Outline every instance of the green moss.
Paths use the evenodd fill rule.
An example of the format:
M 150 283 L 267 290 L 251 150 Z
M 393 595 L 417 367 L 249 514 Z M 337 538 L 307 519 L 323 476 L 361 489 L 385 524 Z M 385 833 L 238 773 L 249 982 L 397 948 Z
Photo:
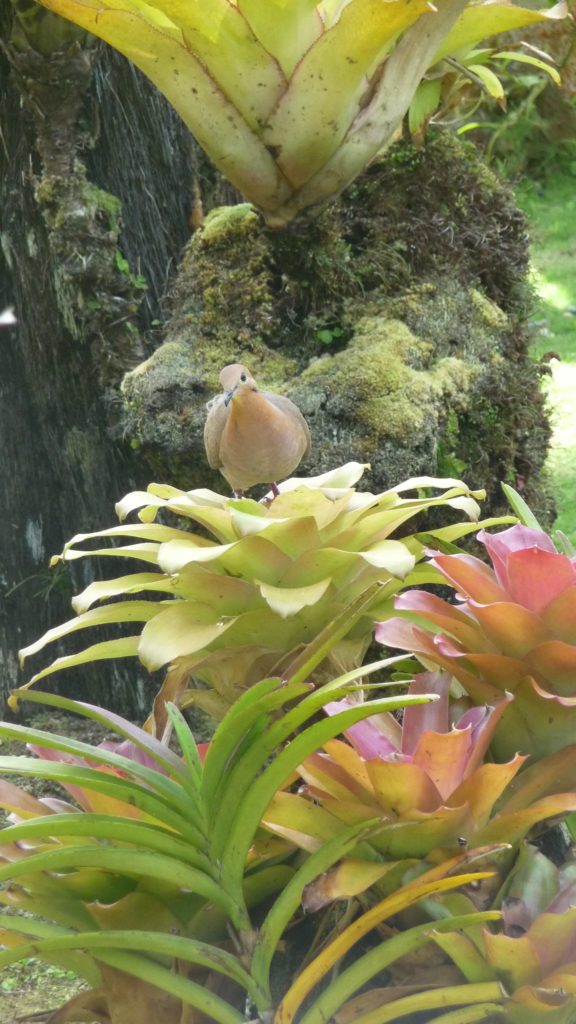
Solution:
M 190 359 L 190 354 L 188 346 L 181 342 L 168 342 L 163 345 L 150 357 L 141 363 L 125 377 L 122 387 L 123 392 L 130 397 L 132 390 L 132 386 L 141 382 L 141 386 L 156 387 L 160 388 L 171 380 L 174 371 L 184 373 L 189 369 Z M 156 376 L 152 381 L 152 374 Z
M 94 351 L 101 356 L 97 361 L 101 384 L 106 387 L 118 384 L 129 365 L 134 365 L 143 356 L 139 331 L 131 319 L 136 313 L 146 283 L 142 277 L 134 274 L 118 246 L 121 227 L 121 204 L 115 196 L 95 186 L 87 180 L 84 168 L 79 163 L 69 177 L 49 176 L 42 178 L 35 191 L 46 226 L 55 269 L 53 283 L 60 312 L 67 329 L 72 337 L 94 342 Z
M 236 235 L 245 228 L 249 228 L 255 223 L 259 223 L 259 217 L 251 203 L 242 203 L 234 206 L 226 206 L 214 208 L 206 217 L 202 229 L 202 241 L 204 245 L 225 241 L 231 234 Z
M 458 358 L 445 358 L 433 365 L 422 368 L 428 362 L 429 346 L 418 339 L 404 323 L 381 316 L 366 317 L 358 323 L 355 336 L 346 349 L 336 355 L 316 360 L 301 376 L 298 388 L 299 397 L 306 391 L 315 393 L 321 404 L 340 419 L 356 426 L 361 435 L 366 458 L 372 459 L 385 441 L 401 441 L 404 446 L 417 443 L 424 432 L 434 433 L 443 415 L 443 408 L 446 401 L 464 405 L 475 370 Z
M 171 336 L 183 335 L 197 348 L 205 341 L 203 357 L 211 361 L 208 348 L 219 349 L 218 357 L 227 352 L 226 362 L 235 361 L 235 352 L 250 354 L 253 349 L 256 355 L 263 336 L 274 330 L 273 304 L 269 286 L 269 272 L 267 264 L 267 247 L 256 213 L 246 204 L 242 204 L 242 217 L 233 216 L 234 207 L 217 209 L 213 222 L 208 217 L 208 226 L 194 235 L 184 257 L 172 296 Z
M 515 204 L 514 196 L 478 158 L 476 149 L 446 132 L 431 133 L 428 144 L 419 150 L 403 142 L 391 147 L 384 157 L 374 163 L 343 197 L 348 232 L 364 277 L 364 287 L 373 286 L 375 273 L 379 267 L 390 292 L 410 279 L 441 275 L 480 285 L 484 294 L 506 312 L 525 308 L 530 296 L 527 285 L 528 241 L 525 218 Z
M 121 204 L 117 197 L 97 187 L 86 178 L 84 168 L 79 164 L 68 178 L 46 177 L 41 180 L 36 189 L 36 198 L 42 206 L 45 220 L 52 231 L 70 233 L 78 230 L 71 216 L 84 227 L 96 219 L 117 236 L 121 225 Z
M 122 387 L 126 402 L 126 424 L 129 434 L 149 451 L 156 464 L 158 458 L 151 450 L 161 450 L 171 461 L 188 451 L 195 466 L 188 469 L 188 478 L 203 482 L 195 473 L 205 472 L 202 432 L 207 400 L 220 391 L 219 374 L 224 365 L 234 362 L 246 363 L 263 388 L 279 389 L 299 368 L 296 360 L 273 344 L 278 328 L 270 282 L 268 245 L 257 216 L 248 204 L 237 207 L 216 209 L 207 219 L 207 226 L 193 237 L 185 255 L 171 299 L 172 315 L 165 343 L 147 360 L 125 376 Z
M 503 329 L 507 327 L 509 322 L 508 318 L 504 312 L 493 302 L 492 302 L 476 288 L 471 290 L 471 300 L 475 309 L 481 316 L 488 327 L 497 330 Z
M 456 452 L 461 446 L 461 442 L 459 418 L 455 411 L 451 408 L 446 418 L 443 435 L 438 444 L 437 463 L 439 475 L 460 478 L 466 474 L 467 466 L 465 460 L 457 456 Z

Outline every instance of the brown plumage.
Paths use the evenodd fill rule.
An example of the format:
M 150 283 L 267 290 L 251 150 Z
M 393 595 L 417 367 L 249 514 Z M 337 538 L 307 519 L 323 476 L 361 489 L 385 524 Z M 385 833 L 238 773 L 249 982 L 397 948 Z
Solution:
M 259 483 L 271 484 L 276 494 L 275 482 L 289 476 L 310 451 L 310 434 L 308 426 L 299 409 L 286 397 L 269 392 L 260 391 L 248 370 L 242 364 L 230 364 L 223 369 L 219 377 L 224 393 L 217 396 L 209 402 L 204 434 L 207 457 L 211 468 L 219 469 L 237 495 Z

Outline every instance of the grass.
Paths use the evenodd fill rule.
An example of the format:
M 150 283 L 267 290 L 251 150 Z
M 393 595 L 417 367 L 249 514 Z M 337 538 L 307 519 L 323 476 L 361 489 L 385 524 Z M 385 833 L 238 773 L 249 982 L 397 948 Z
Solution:
M 552 446 L 548 461 L 548 469 L 558 507 L 558 517 L 554 525 L 565 534 L 576 548 L 576 235 L 574 229 L 576 221 L 576 191 L 573 177 L 559 176 L 537 185 L 521 185 L 517 191 L 518 202 L 527 215 L 531 226 L 533 276 L 539 299 L 534 319 L 534 334 L 533 352 L 536 359 L 553 352 L 550 362 L 551 374 L 548 390 L 553 426 Z

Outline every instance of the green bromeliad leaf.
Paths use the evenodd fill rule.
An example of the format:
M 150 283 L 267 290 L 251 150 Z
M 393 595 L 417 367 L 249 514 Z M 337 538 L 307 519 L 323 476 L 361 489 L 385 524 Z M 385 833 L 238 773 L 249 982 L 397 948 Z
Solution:
M 332 583 L 330 579 L 326 579 L 311 585 L 298 588 L 289 588 L 273 587 L 268 584 L 257 582 L 262 596 L 270 608 L 282 618 L 287 618 L 299 612 L 304 608 L 316 604 L 324 595 Z
M 224 95 L 233 98 L 234 106 L 252 131 L 256 132 L 264 125 L 277 104 L 285 88 L 285 79 L 272 52 L 260 44 L 240 9 L 226 0 L 197 0 L 192 4 L 182 0 L 147 0 L 147 5 L 139 4 L 139 8 L 146 7 L 155 11 L 179 29 L 186 49 L 195 56 Z M 224 53 L 229 53 L 233 59 L 225 63 L 222 58 Z M 120 6 L 120 2 L 109 0 L 111 6 Z
M 389 0 L 384 11 L 381 0 L 356 0 L 344 7 L 337 23 L 322 36 L 299 64 L 263 138 L 267 146 L 281 148 L 278 165 L 293 187 L 300 187 L 325 165 L 343 140 L 369 88 L 367 84 L 396 38 L 429 9 L 425 0 L 414 0 L 409 5 L 403 0 Z M 323 112 L 313 135 L 301 132 L 303 96 L 309 109 Z M 293 140 L 291 145 L 286 146 L 285 140 Z
M 148 624 L 155 623 L 155 628 L 143 630 L 138 651 L 140 659 L 149 671 L 153 671 L 176 659 L 193 653 L 204 648 L 218 638 L 234 624 L 234 619 L 214 621 L 215 615 L 211 608 L 200 604 L 176 601 Z
M 19 923 L 0 958 L 0 967 L 32 953 L 45 959 L 79 956 L 89 983 L 99 980 L 93 965 L 111 967 L 149 984 L 225 1024 L 242 1024 L 236 1007 L 200 984 L 201 971 L 213 971 L 233 980 L 251 998 L 262 1020 L 271 1010 L 270 968 L 285 930 L 303 905 L 309 910 L 335 899 L 349 899 L 382 881 L 386 897 L 364 911 L 314 957 L 289 987 L 276 1012 L 276 1022 L 289 1022 L 307 999 L 302 1024 L 322 1024 L 381 971 L 434 938 L 477 934 L 482 923 L 497 920 L 498 912 L 473 913 L 467 896 L 455 895 L 450 915 L 409 929 L 377 943 L 346 966 L 330 986 L 308 998 L 337 962 L 389 917 L 462 886 L 482 882 L 491 872 L 467 870 L 475 852 L 436 863 L 425 875 L 406 880 L 379 840 L 384 830 L 378 814 L 350 823 L 308 802 L 307 813 L 289 811 L 285 821 L 288 840 L 299 829 L 313 839 L 309 854 L 284 862 L 294 849 L 287 840 L 269 840 L 260 830 L 261 819 L 275 794 L 301 800 L 281 790 L 299 764 L 341 732 L 385 710 L 425 708 L 435 696 L 426 693 L 357 703 L 319 722 L 317 713 L 327 702 L 338 700 L 396 658 L 358 669 L 313 690 L 307 683 L 304 660 L 290 682 L 271 677 L 242 692 L 217 729 L 204 761 L 180 712 L 172 706 L 167 710 L 181 743 L 183 758 L 117 715 L 51 695 L 31 694 L 32 701 L 79 712 L 109 727 L 148 756 L 144 764 L 123 753 L 11 724 L 0 725 L 0 735 L 33 743 L 45 759 L 50 749 L 68 758 L 64 761 L 0 758 L 0 772 L 35 775 L 62 783 L 81 809 L 54 808 L 0 785 L 0 801 L 22 819 L 4 829 L 0 851 L 0 881 L 10 882 L 0 902 L 40 914 L 52 924 Z M 557 804 L 547 797 L 555 770 L 568 772 L 568 759 L 557 758 L 546 770 L 540 785 L 541 815 L 553 814 Z M 496 998 L 493 975 L 473 978 L 466 994 L 471 998 Z M 521 783 L 510 811 L 525 820 L 525 801 L 534 797 L 537 780 L 529 774 L 523 795 Z M 342 623 L 335 622 L 308 653 L 312 663 L 323 655 L 325 644 L 337 642 Z M 398 1001 L 398 1008 L 435 1009 L 435 990 L 410 1003 Z M 354 604 L 350 617 L 359 616 L 379 584 L 373 584 Z M 267 905 L 254 926 L 251 907 Z M 461 985 L 452 1005 L 466 1003 Z M 461 952 L 462 963 L 470 963 L 470 948 Z M 3 917 L 0 923 L 10 935 L 10 918 Z M 192 981 L 183 965 L 193 966 Z
M 449 878 L 438 878 L 433 881 L 416 880 L 400 888 L 397 892 L 378 903 L 341 932 L 298 976 L 280 1003 L 275 1019 L 275 1024 L 289 1024 L 310 992 L 345 954 L 366 934 L 382 921 L 419 901 L 429 894 L 440 893 L 488 876 L 484 873 L 473 874 L 464 874 Z M 303 1019 L 317 1022 L 324 1019 L 322 1013 L 315 1016 L 313 1010 Z M 353 968 L 360 974 L 363 964 L 360 960 Z M 498 986 L 494 986 L 492 998 L 498 998 Z M 371 964 L 371 977 L 379 969 Z M 367 979 L 363 978 L 359 981 L 358 988 Z M 351 987 L 353 991 L 356 986 L 355 977 Z M 385 951 L 382 966 L 386 966 Z M 393 1016 L 387 1019 L 395 1020 Z M 423 1009 L 429 1008 L 424 1004 Z
M 140 635 L 121 638 L 117 640 L 105 641 L 93 645 L 75 654 L 57 658 L 46 668 L 38 672 L 25 684 L 12 694 L 9 700 L 10 707 L 16 708 L 18 700 L 18 694 L 42 679 L 58 671 L 99 661 L 127 657 L 133 657 L 137 655 L 139 649 Z
M 466 65 L 467 69 L 471 75 L 479 79 L 490 96 L 498 101 L 504 100 L 504 88 L 501 81 L 491 69 L 483 65 L 471 63 Z
M 270 0 L 266 5 L 260 0 L 238 0 L 238 8 L 265 51 L 274 54 L 287 82 L 298 64 L 324 31 L 324 23 L 316 0 Z
M 288 197 L 290 191 L 275 163 L 249 122 L 256 126 L 278 92 L 281 82 L 274 60 L 256 45 L 234 8 L 224 0 L 211 0 L 209 7 L 195 4 L 193 9 L 205 8 L 204 22 L 188 17 L 190 6 L 174 2 L 167 5 L 180 24 L 163 14 L 161 9 L 137 0 L 109 1 L 104 6 L 96 0 L 50 0 L 49 9 L 69 19 L 112 45 L 132 61 L 165 95 L 225 175 L 247 194 L 252 191 L 251 178 L 261 195 L 265 206 L 276 205 L 280 199 Z M 232 80 L 232 97 L 238 93 L 242 101 L 238 106 L 229 99 L 225 87 L 228 69 L 239 68 Z M 217 48 L 220 37 L 232 48 L 233 61 L 228 50 Z M 258 87 L 259 72 L 264 75 L 265 89 Z M 256 71 L 250 89 L 250 76 L 253 63 Z M 217 77 L 210 73 L 217 62 Z
M 41 649 L 45 643 L 49 643 L 78 630 L 111 623 L 147 622 L 162 611 L 162 605 L 144 601 L 132 601 L 128 602 L 120 602 L 88 611 L 48 631 L 41 640 L 20 651 L 21 662 Z
M 442 85 L 439 79 L 423 80 L 415 93 L 409 112 L 409 128 L 412 136 L 416 136 L 424 126 L 429 118 L 437 109 L 439 105 Z
M 510 31 L 547 19 L 564 18 L 568 12 L 564 3 L 560 3 L 544 11 L 523 8 L 508 2 L 501 3 L 497 2 L 485 3 L 471 4 L 463 11 L 437 51 L 434 58 L 434 64 L 450 54 L 456 55 L 469 49 L 488 36 Z
M 366 826 L 339 826 L 325 848 L 299 868 L 281 863 L 292 850 L 291 844 L 259 837 L 262 811 L 277 788 L 318 741 L 384 707 L 397 708 L 407 702 L 399 696 L 357 706 L 336 717 L 315 721 L 323 702 L 354 687 L 359 672 L 333 680 L 321 690 L 311 691 L 305 683 L 269 679 L 242 693 L 216 732 L 204 765 L 185 720 L 173 706 L 167 710 L 181 741 L 183 758 L 115 714 L 52 695 L 30 694 L 34 702 L 78 712 L 109 727 L 129 744 L 115 750 L 110 744 L 92 745 L 25 726 L 0 724 L 0 736 L 32 745 L 40 758 L 0 756 L 0 772 L 49 779 L 62 785 L 76 804 L 44 804 L 6 783 L 0 785 L 0 802 L 20 819 L 4 828 L 0 848 L 0 882 L 10 882 L 3 902 L 54 921 L 54 925 L 16 929 L 0 965 L 25 957 L 33 943 L 35 956 L 81 956 L 132 974 L 223 1021 L 233 1020 L 236 1012 L 226 1001 L 202 1003 L 202 988 L 185 980 L 175 988 L 170 970 L 146 976 L 142 954 L 196 965 L 232 977 L 263 1011 L 270 1005 L 269 970 L 274 952 L 307 884 L 353 849 L 362 851 Z M 250 907 L 281 893 L 279 907 L 270 911 L 250 976 L 244 967 L 257 947 L 258 934 L 251 925 Z M 218 944 L 207 945 L 202 937 L 209 917 L 213 934 L 224 940 L 231 925 L 244 957 L 223 953 Z M 360 868 L 344 867 L 338 876 L 338 889 L 356 890 Z M 427 701 L 427 694 L 408 699 L 408 703 Z M 137 744 L 145 760 L 129 753 Z M 374 878 L 388 869 L 371 866 Z M 277 714 L 288 703 L 284 716 Z
M 494 60 L 513 61 L 530 65 L 546 72 L 552 79 L 556 85 L 560 85 L 561 81 L 559 73 L 551 64 L 525 53 L 514 51 L 500 51 L 492 56 Z

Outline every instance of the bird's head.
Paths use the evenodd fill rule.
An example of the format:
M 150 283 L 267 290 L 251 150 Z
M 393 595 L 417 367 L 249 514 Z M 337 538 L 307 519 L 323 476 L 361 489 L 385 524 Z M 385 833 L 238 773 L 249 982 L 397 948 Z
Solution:
M 221 371 L 219 379 L 225 393 L 224 402 L 227 407 L 233 397 L 239 397 L 249 392 L 253 392 L 258 390 L 255 382 L 248 369 L 241 364 L 230 364 Z

